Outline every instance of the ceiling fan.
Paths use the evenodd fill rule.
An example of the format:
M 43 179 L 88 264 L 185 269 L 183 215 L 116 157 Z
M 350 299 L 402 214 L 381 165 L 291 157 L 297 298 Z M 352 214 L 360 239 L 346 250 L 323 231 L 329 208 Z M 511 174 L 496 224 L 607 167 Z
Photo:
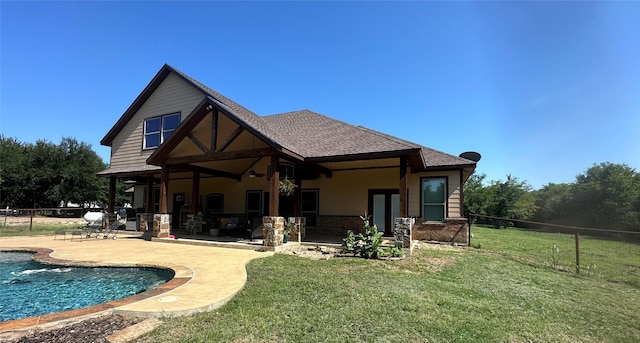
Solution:
M 264 174 L 260 174 L 256 173 L 256 172 L 253 167 L 254 167 L 256 163 L 260 160 L 260 158 L 256 159 L 252 158 L 252 162 L 249 168 L 248 174 L 247 174 L 249 178 L 263 177 L 266 175 Z M 255 137 L 252 137 L 252 153 L 253 155 L 254 145 Z
M 263 177 L 266 175 L 264 174 L 260 174 L 256 173 L 256 171 L 252 168 L 248 173 L 248 175 L 250 178 Z

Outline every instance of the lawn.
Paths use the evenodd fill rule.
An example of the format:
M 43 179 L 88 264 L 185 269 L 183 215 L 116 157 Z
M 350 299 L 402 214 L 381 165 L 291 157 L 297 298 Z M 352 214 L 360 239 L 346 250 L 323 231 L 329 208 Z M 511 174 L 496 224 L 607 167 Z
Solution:
M 414 256 L 401 261 L 376 261 L 348 258 L 334 258 L 325 262 L 278 254 L 270 258 L 255 260 L 248 265 L 248 281 L 244 289 L 226 305 L 215 311 L 178 318 L 167 318 L 161 327 L 140 338 L 139 342 L 481 342 L 640 342 L 640 290 L 637 273 L 640 262 L 640 246 L 593 239 L 584 239 L 585 249 L 591 244 L 599 247 L 598 254 L 612 256 L 610 261 L 600 262 L 595 272 L 576 274 L 564 256 L 565 246 L 560 247 L 560 263 L 551 263 L 547 251 L 564 238 L 553 235 L 512 230 L 498 230 L 473 227 L 474 236 L 481 244 L 481 249 L 428 246 L 417 250 Z M 614 254 L 617 250 L 625 251 L 622 257 Z M 611 277 L 622 273 L 630 273 L 621 278 Z
M 4 226 L 0 225 L 0 237 L 23 236 L 46 235 L 53 235 L 58 230 L 66 230 L 68 231 L 84 227 L 85 225 L 74 223 L 34 223 L 30 231 L 28 220 L 27 223 L 18 225 L 10 225 Z

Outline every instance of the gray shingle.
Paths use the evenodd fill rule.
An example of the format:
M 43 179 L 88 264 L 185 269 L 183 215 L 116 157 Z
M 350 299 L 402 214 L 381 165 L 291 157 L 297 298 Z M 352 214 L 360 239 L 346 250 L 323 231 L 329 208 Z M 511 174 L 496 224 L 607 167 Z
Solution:
M 426 167 L 462 165 L 476 164 L 474 162 L 411 142 L 377 131 L 360 126 L 356 126 L 307 110 L 296 111 L 262 117 L 274 129 L 281 133 L 294 147 L 294 151 L 305 157 L 321 157 L 338 156 L 420 149 Z

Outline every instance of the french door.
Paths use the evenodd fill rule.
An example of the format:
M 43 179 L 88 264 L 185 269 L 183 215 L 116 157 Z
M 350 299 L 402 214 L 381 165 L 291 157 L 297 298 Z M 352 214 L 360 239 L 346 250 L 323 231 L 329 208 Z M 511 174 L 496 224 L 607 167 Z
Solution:
M 399 193 L 398 189 L 384 189 L 380 190 L 369 190 L 369 202 L 368 206 L 369 208 L 368 212 L 371 217 L 372 223 L 376 225 L 378 230 L 386 235 L 391 235 L 393 230 L 394 220 L 395 218 L 399 217 Z

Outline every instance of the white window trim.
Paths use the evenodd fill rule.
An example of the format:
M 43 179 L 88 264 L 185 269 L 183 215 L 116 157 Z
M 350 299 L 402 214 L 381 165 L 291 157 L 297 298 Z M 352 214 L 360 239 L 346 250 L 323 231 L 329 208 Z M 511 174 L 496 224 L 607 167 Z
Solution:
M 180 118 L 181 112 L 176 112 L 156 117 L 146 118 L 143 123 L 143 150 L 155 149 L 159 147 L 165 141 L 164 137 L 166 132 L 174 132 L 177 127 L 167 130 L 164 129 L 164 119 L 171 117 L 178 116 L 178 127 L 182 119 Z M 159 131 L 150 132 L 152 133 L 147 132 L 147 121 L 154 120 L 159 118 L 160 122 Z M 158 146 L 150 146 L 152 147 L 147 146 L 147 136 L 151 134 L 159 134 L 160 141 Z

